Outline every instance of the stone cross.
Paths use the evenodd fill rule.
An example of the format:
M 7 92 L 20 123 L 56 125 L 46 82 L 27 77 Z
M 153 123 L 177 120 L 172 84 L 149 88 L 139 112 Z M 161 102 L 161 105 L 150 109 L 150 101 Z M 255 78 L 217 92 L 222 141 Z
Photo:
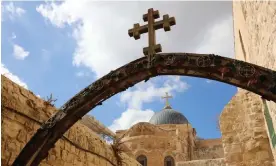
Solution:
M 171 106 L 170 105 L 168 99 L 173 97 L 171 96 L 170 95 L 169 97 L 168 92 L 166 92 L 166 95 L 161 98 L 166 100 L 166 106 L 165 107 Z
M 150 8 L 149 10 L 148 8 L 148 13 L 143 15 L 143 20 L 146 22 L 148 22 L 148 24 L 141 26 L 140 27 L 139 23 L 134 24 L 134 26 L 133 28 L 128 30 L 128 33 L 130 37 L 134 37 L 136 39 L 134 40 L 140 39 L 140 35 L 148 32 L 148 38 L 149 46 L 144 48 L 143 47 L 143 51 L 144 55 L 150 58 L 155 54 L 162 51 L 162 48 L 160 44 L 156 44 L 155 30 L 157 30 L 163 28 L 164 28 L 165 31 L 170 31 L 170 26 L 172 26 L 176 24 L 175 19 L 174 17 L 169 17 L 169 15 L 164 15 L 162 20 L 155 22 L 155 19 L 159 18 L 159 11 L 152 8 Z

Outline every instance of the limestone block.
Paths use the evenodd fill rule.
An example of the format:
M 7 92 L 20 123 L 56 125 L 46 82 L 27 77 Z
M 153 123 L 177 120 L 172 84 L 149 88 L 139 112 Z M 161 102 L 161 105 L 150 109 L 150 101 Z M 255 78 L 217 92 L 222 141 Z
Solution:
M 85 164 L 80 160 L 75 158 L 73 164 L 75 166 L 83 166 Z
M 82 161 L 87 159 L 86 158 L 85 152 L 81 151 L 80 151 L 78 156 L 79 156 Z
M 52 149 L 51 149 L 49 153 L 57 157 L 57 158 L 61 158 L 62 156 L 61 155 L 61 151 L 60 147 L 56 147 Z
M 9 119 L 11 120 L 14 120 L 15 118 L 16 113 L 11 111 L 7 111 L 7 109 L 6 108 L 2 108 L 1 111 L 1 116 L 3 120 L 4 117 Z
M 233 153 L 235 152 L 231 153 L 232 154 L 226 157 L 228 160 L 228 161 L 235 162 L 233 163 L 237 162 L 241 162 L 242 160 L 242 153 Z
M 258 151 L 256 154 L 257 160 L 261 161 L 264 160 L 265 161 L 270 159 L 271 155 L 268 151 Z
M 177 161 L 176 166 L 226 166 L 225 162 L 223 158 L 219 158 L 221 159 L 216 159 L 202 160 L 198 160 L 183 162 L 178 162 Z
M 69 151 L 67 158 L 67 162 L 72 163 L 73 163 L 74 159 L 75 158 L 77 158 L 70 152 Z
M 254 152 L 253 153 L 249 152 L 245 152 L 244 154 L 243 152 L 243 161 L 248 161 L 253 160 L 257 157 L 256 156 Z
M 229 165 L 245 165 L 251 166 L 253 162 L 255 166 L 259 161 L 268 161 L 272 162 L 273 160 L 271 153 L 271 149 L 266 147 L 269 146 L 269 142 L 267 138 L 266 128 L 265 127 L 263 113 L 261 112 L 257 112 L 251 113 L 255 106 L 257 109 L 261 109 L 257 106 L 262 103 L 256 94 L 251 93 L 244 90 L 239 90 L 237 94 L 230 101 L 221 114 L 220 119 L 220 126 L 229 126 L 231 124 L 236 127 L 229 128 L 221 128 L 222 136 L 222 140 L 224 152 L 225 159 Z M 269 157 L 265 156 L 265 154 L 261 153 L 257 156 L 257 152 L 261 152 L 266 151 Z M 256 126 L 252 125 L 252 121 L 254 123 L 258 122 L 260 124 Z M 231 121 L 229 121 L 229 117 L 235 117 L 235 119 L 231 118 Z M 237 127 L 236 124 L 244 124 Z
M 49 164 L 44 162 L 42 162 L 41 161 L 40 166 L 53 166 Z
M 255 152 L 259 150 L 260 146 L 258 142 L 256 140 L 252 139 L 249 140 L 249 141 L 245 143 L 245 151 L 251 152 Z
M 47 156 L 48 163 L 49 162 L 56 160 L 56 156 L 51 154 Z
M 14 161 L 15 160 L 17 155 L 19 155 L 15 152 L 12 152 L 9 159 L 8 160 L 8 165 L 11 165 Z
M 62 156 L 61 157 L 63 161 L 67 161 L 68 155 L 68 151 L 66 150 L 62 150 L 61 153 Z
M 17 136 L 17 140 L 21 142 L 26 142 L 27 140 L 27 131 L 25 129 L 21 129 L 18 134 Z

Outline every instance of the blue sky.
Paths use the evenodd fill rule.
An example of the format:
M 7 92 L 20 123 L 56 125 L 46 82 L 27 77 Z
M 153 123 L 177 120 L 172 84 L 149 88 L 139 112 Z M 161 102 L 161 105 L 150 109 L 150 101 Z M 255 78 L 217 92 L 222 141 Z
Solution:
M 172 31 L 166 33 L 162 30 L 157 31 L 157 43 L 161 44 L 164 52 L 190 52 L 213 53 L 234 58 L 232 19 L 232 9 L 231 2 L 97 2 L 77 1 L 68 0 L 64 2 L 55 3 L 35 2 L 2 2 L 2 13 L 1 46 L 2 50 L 1 73 L 43 98 L 51 94 L 58 99 L 55 106 L 59 107 L 79 91 L 111 70 L 142 56 L 142 48 L 147 45 L 147 36 L 143 35 L 141 39 L 136 41 L 128 36 L 127 31 L 137 22 L 143 25 L 142 16 L 149 8 L 159 9 L 160 15 L 167 14 L 176 17 L 176 26 L 172 27 Z M 170 101 L 173 108 L 185 115 L 201 137 L 208 138 L 215 138 L 221 136 L 216 127 L 216 120 L 223 108 L 229 101 L 236 91 L 236 87 L 222 83 L 199 78 L 164 76 L 152 79 L 146 83 L 140 83 L 132 88 L 105 101 L 102 106 L 98 107 L 89 113 L 104 124 L 113 130 L 127 128 L 137 122 L 149 120 L 154 111 L 160 111 L 164 106 L 164 102 L 160 97 L 167 91 L 174 96 Z

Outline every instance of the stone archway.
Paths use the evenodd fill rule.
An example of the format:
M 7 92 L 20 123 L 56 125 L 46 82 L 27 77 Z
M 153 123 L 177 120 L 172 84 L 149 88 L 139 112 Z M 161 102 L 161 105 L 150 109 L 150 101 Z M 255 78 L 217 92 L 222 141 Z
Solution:
M 211 54 L 176 53 L 165 53 L 161 54 L 155 54 L 151 60 L 151 65 L 148 67 L 148 59 L 145 57 L 138 59 L 119 68 L 111 72 L 84 89 L 62 106 L 59 112 L 58 112 L 41 126 L 41 127 L 25 146 L 12 165 L 37 165 L 47 156 L 49 149 L 51 149 L 59 138 L 75 123 L 82 117 L 92 109 L 99 105 L 104 101 L 114 95 L 125 90 L 139 82 L 144 80 L 146 81 L 151 78 L 160 75 L 179 75 L 206 78 L 219 81 L 239 87 L 255 93 L 262 96 L 265 99 L 276 102 L 276 72 L 262 67 L 241 61 L 236 60 Z

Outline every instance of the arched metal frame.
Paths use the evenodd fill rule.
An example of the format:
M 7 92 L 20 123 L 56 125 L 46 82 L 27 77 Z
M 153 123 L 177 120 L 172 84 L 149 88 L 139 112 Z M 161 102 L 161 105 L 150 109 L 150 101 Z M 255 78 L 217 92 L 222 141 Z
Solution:
M 49 149 L 53 148 L 55 144 L 69 128 L 91 110 L 97 106 L 102 104 L 102 102 L 114 95 L 125 90 L 130 87 L 143 80 L 146 81 L 151 78 L 160 75 L 180 75 L 206 78 L 219 81 L 239 87 L 255 93 L 261 95 L 264 99 L 276 102 L 276 72 L 272 70 L 241 61 L 211 54 L 177 53 L 164 53 L 154 55 L 149 68 L 148 65 L 148 59 L 145 57 L 138 59 L 121 67 L 116 70 L 111 72 L 84 89 L 63 105 L 57 113 L 48 120 L 38 129 L 36 133 L 25 146 L 12 165 L 37 165 L 47 156 Z
M 175 162 L 173 157 L 170 156 L 166 156 L 164 159 L 164 166 L 175 166 Z M 167 163 L 170 162 L 170 165 Z
M 147 166 L 147 157 L 144 155 L 140 155 L 135 159 L 143 166 Z

